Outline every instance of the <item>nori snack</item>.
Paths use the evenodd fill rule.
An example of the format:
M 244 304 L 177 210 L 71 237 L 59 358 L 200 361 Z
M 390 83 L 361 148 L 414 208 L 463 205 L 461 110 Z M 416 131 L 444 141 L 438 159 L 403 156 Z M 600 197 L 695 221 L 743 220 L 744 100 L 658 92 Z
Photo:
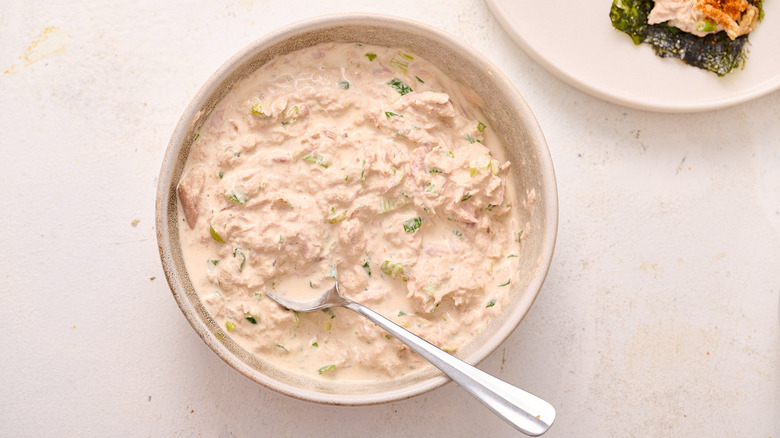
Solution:
M 733 40 L 723 31 L 701 37 L 682 31 L 665 23 L 651 25 L 647 24 L 648 16 L 654 5 L 654 0 L 614 0 L 610 13 L 610 18 L 614 28 L 629 35 L 636 44 L 647 43 L 651 45 L 657 56 L 677 58 L 690 65 L 713 72 L 720 76 L 724 76 L 736 68 L 743 68 L 748 55 L 748 35 L 743 35 Z M 761 0 L 751 2 L 759 9 L 759 21 L 763 16 Z

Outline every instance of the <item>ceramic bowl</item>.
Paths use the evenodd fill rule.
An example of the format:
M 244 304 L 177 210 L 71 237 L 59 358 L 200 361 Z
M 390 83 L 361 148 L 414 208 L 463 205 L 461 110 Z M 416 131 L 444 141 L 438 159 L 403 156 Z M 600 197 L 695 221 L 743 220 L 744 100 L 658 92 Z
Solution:
M 522 242 L 521 265 L 521 281 L 513 285 L 514 299 L 480 336 L 459 350 L 458 356 L 471 364 L 478 363 L 498 347 L 514 330 L 529 310 L 541 287 L 551 262 L 557 230 L 557 193 L 553 167 L 545 139 L 531 110 L 509 80 L 489 61 L 465 43 L 444 32 L 414 21 L 382 15 L 346 14 L 317 18 L 294 24 L 256 40 L 227 61 L 200 89 L 184 112 L 172 136 L 162 164 L 156 201 L 156 221 L 159 250 L 164 271 L 173 294 L 184 315 L 201 338 L 219 357 L 248 378 L 278 392 L 301 399 L 329 404 L 360 405 L 394 401 L 423 393 L 446 383 L 448 379 L 433 367 L 427 367 L 405 376 L 386 381 L 356 382 L 307 378 L 285 372 L 239 346 L 210 316 L 193 288 L 182 255 L 177 225 L 180 220 L 177 204 L 176 188 L 196 132 L 212 110 L 236 82 L 277 56 L 324 42 L 359 42 L 405 49 L 436 65 L 445 73 L 469 89 L 468 98 L 481 107 L 506 149 L 506 158 L 513 162 L 511 177 L 520 191 L 518 199 L 533 191 L 536 197 L 524 213 L 531 229 Z

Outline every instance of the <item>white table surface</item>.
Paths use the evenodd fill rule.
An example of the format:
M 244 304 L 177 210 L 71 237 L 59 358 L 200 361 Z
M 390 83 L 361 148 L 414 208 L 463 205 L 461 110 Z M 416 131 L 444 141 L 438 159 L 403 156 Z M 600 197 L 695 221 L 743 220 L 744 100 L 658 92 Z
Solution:
M 516 46 L 480 0 L 363 2 L 357 0 L 280 2 L 239 0 L 214 1 L 50 2 L 5 0 L 0 8 L 0 267 L 0 436 L 129 436 L 286 437 L 513 436 L 517 433 L 453 384 L 409 400 L 370 407 L 330 407 L 290 399 L 251 382 L 226 365 L 203 344 L 178 309 L 161 272 L 154 227 L 154 199 L 160 162 L 176 121 L 198 88 L 226 59 L 255 38 L 299 19 L 335 12 L 375 11 L 413 18 L 453 33 L 487 55 L 516 85 L 534 111 L 546 135 L 557 171 L 560 205 L 559 237 L 549 276 L 532 310 L 509 340 L 481 364 L 482 368 L 549 400 L 559 412 L 549 437 L 666 436 L 780 437 L 780 92 L 723 111 L 676 115 L 631 110 L 590 97 L 553 77 Z

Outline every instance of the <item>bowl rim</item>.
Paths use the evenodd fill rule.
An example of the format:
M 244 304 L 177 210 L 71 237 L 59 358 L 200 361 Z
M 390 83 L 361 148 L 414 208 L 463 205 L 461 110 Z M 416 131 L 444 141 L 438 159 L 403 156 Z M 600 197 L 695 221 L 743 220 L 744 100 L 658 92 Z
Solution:
M 279 381 L 255 369 L 228 350 L 202 319 L 187 296 L 184 281 L 176 275 L 173 249 L 177 242 L 172 241 L 170 232 L 171 224 L 167 214 L 169 204 L 175 196 L 170 190 L 173 174 L 183 147 L 188 143 L 187 133 L 203 114 L 201 110 L 209 98 L 230 75 L 262 51 L 299 34 L 319 29 L 358 24 L 363 26 L 374 24 L 386 28 L 403 29 L 450 46 L 484 65 L 495 79 L 497 85 L 513 104 L 514 108 L 526 122 L 529 139 L 533 139 L 531 148 L 539 159 L 544 215 L 546 225 L 543 229 L 542 250 L 536 272 L 524 290 L 523 299 L 516 305 L 508 307 L 503 312 L 509 312 L 506 319 L 513 322 L 504 324 L 490 337 L 490 341 L 474 350 L 464 360 L 472 364 L 480 363 L 512 334 L 530 309 L 540 291 L 551 264 L 557 236 L 558 218 L 558 204 L 556 180 L 551 155 L 540 126 L 527 103 L 513 84 L 493 63 L 467 43 L 444 31 L 414 20 L 385 14 L 365 13 L 341 13 L 326 15 L 297 21 L 266 34 L 248 44 L 219 67 L 198 90 L 182 114 L 174 130 L 164 155 L 158 180 L 155 207 L 155 218 L 158 246 L 162 265 L 167 281 L 180 309 L 194 330 L 212 351 L 230 366 L 251 380 L 277 392 L 302 400 L 334 405 L 369 405 L 402 400 L 430 391 L 447 383 L 451 380 L 440 373 L 411 385 L 377 393 L 347 394 L 325 393 Z

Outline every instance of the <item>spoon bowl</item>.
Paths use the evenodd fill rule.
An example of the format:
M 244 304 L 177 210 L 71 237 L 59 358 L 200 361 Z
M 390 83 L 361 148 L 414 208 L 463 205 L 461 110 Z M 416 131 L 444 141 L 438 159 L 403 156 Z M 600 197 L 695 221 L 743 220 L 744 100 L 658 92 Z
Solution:
M 552 405 L 540 398 L 486 373 L 451 355 L 391 321 L 380 314 L 340 294 L 338 282 L 313 300 L 297 301 L 272 291 L 267 292 L 267 296 L 287 309 L 300 312 L 308 312 L 333 307 L 344 307 L 364 316 L 394 336 L 439 369 L 493 412 L 516 429 L 530 436 L 537 436 L 546 432 L 553 423 L 556 413 Z

